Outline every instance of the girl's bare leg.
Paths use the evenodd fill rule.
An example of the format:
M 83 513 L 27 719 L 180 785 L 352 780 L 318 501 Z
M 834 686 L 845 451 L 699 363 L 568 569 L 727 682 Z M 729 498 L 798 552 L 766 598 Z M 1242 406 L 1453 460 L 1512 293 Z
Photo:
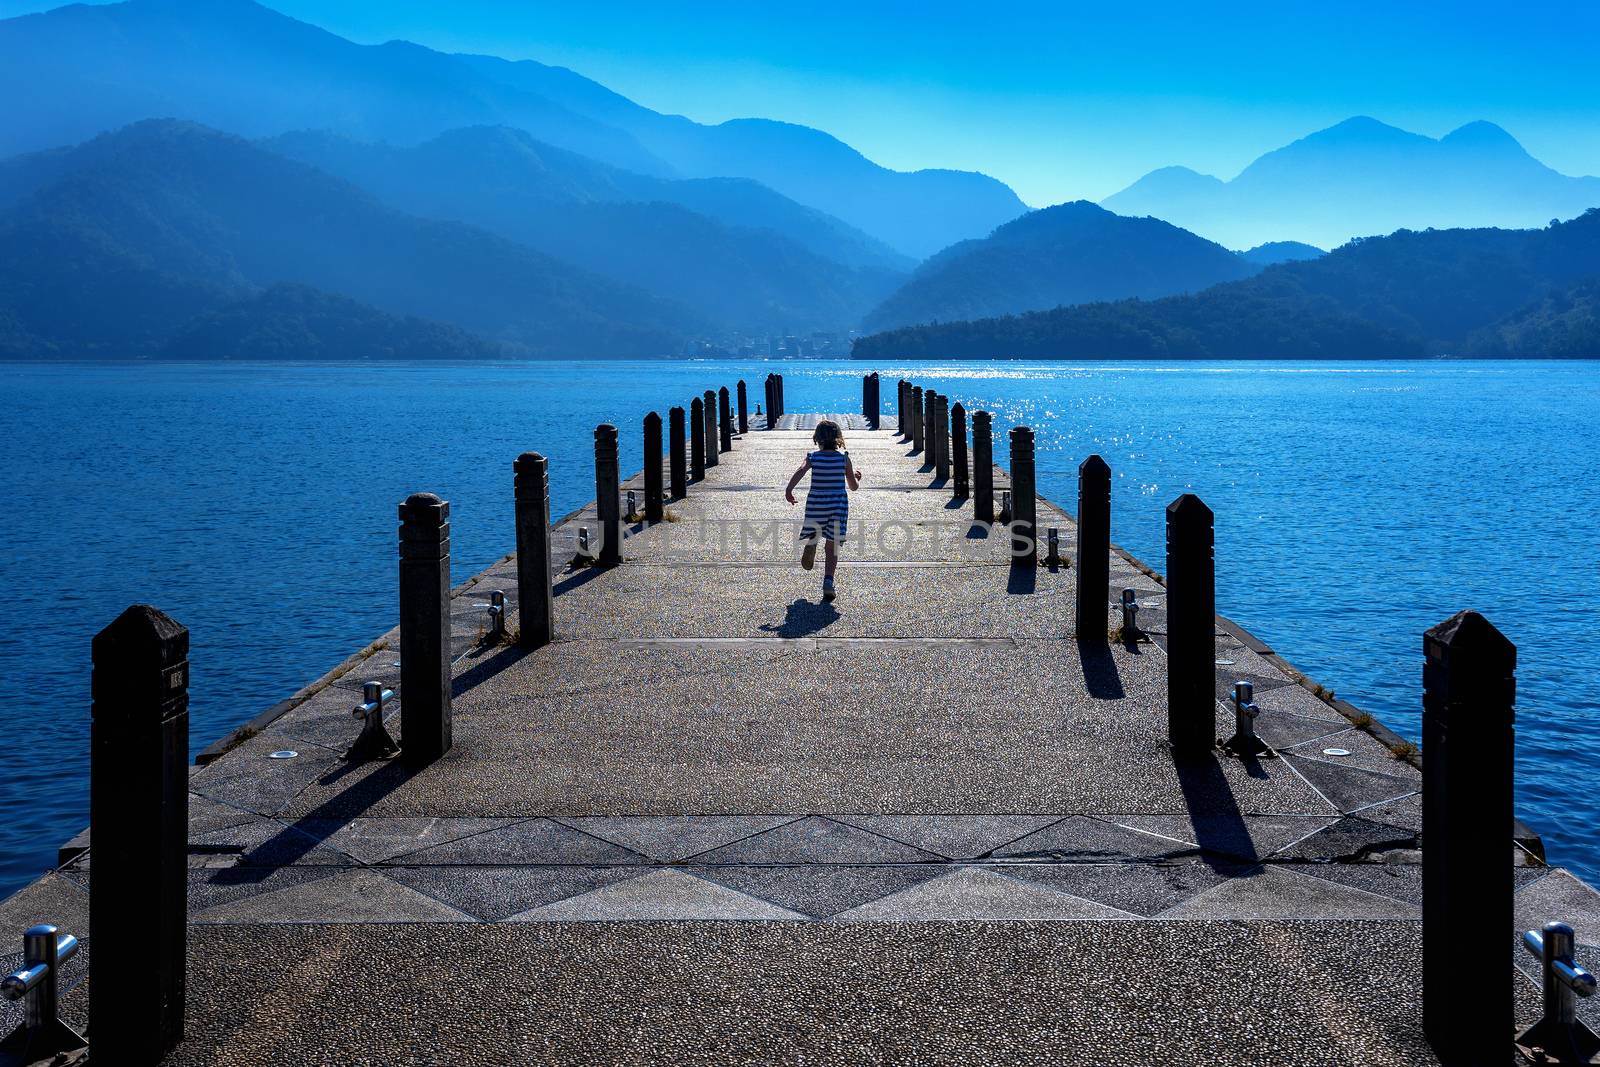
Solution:
M 838 553 L 837 544 L 834 540 L 830 539 L 825 542 L 825 576 L 830 579 L 834 577 L 838 562 Z

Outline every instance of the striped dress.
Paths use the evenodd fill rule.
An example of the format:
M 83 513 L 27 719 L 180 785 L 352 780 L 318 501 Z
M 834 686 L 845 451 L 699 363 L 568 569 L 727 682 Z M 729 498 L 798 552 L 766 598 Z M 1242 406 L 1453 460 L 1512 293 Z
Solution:
M 846 539 L 848 522 L 848 501 L 846 475 L 847 456 L 843 450 L 818 450 L 809 454 L 810 485 L 806 501 L 805 521 L 801 533 L 802 540 L 818 536 L 841 543 Z

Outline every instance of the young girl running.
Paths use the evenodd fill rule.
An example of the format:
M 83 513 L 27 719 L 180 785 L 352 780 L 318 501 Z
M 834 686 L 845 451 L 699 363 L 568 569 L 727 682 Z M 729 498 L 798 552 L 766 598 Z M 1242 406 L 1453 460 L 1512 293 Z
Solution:
M 822 420 L 817 426 L 812 439 L 819 449 L 810 453 L 789 481 L 785 494 L 788 504 L 795 505 L 794 489 L 809 469 L 811 476 L 801 537 L 806 543 L 801 559 L 802 568 L 813 569 L 818 539 L 825 539 L 825 574 L 823 584 L 823 601 L 832 601 L 835 596 L 834 578 L 838 561 L 837 546 L 846 540 L 848 521 L 848 500 L 846 485 L 852 491 L 859 488 L 860 472 L 854 468 L 846 451 L 841 426 L 830 420 Z

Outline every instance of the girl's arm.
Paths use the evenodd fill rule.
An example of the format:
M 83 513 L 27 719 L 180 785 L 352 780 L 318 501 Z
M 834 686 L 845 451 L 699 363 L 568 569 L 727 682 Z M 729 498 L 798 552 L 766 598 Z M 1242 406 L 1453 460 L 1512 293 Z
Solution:
M 791 478 L 785 490 L 785 497 L 788 503 L 792 505 L 797 503 L 794 493 L 796 487 L 809 468 L 809 455 L 807 457 Z
M 851 490 L 858 490 L 860 482 L 860 473 L 855 469 L 848 453 L 845 454 L 846 465 L 845 471 L 847 483 Z

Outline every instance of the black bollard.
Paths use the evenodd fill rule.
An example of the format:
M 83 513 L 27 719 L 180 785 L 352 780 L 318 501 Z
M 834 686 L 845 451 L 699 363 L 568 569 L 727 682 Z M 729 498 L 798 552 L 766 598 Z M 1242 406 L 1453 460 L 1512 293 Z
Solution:
M 936 417 L 938 402 L 938 394 L 930 389 L 925 389 L 923 395 L 922 411 L 923 433 L 923 460 L 922 469 L 931 471 L 935 465 L 935 454 L 937 450 Z
M 910 390 L 911 400 L 911 407 L 910 416 L 912 424 L 911 430 L 912 454 L 916 454 L 922 451 L 924 447 L 924 433 L 925 425 L 923 417 L 923 391 L 920 387 L 914 386 Z
M 697 397 L 691 401 L 690 416 L 691 475 L 694 481 L 702 481 L 705 476 L 706 459 L 705 448 L 704 401 Z
M 708 468 L 719 465 L 719 436 L 717 410 L 717 397 L 714 391 L 707 389 L 703 395 L 703 408 L 705 423 L 705 463 Z
M 861 413 L 865 421 L 867 419 L 870 427 L 869 411 L 870 405 L 871 374 L 867 374 L 862 376 L 862 400 Z
M 950 443 L 948 397 L 940 393 L 936 399 L 934 422 L 935 445 L 934 452 L 935 476 L 941 482 L 948 482 L 950 475 Z
M 687 496 L 687 475 L 685 449 L 685 415 L 683 407 L 675 406 L 669 410 L 669 443 L 670 491 L 673 499 L 681 499 Z
M 969 471 L 966 416 L 964 407 L 958 401 L 950 411 L 952 455 L 951 459 L 954 470 L 954 480 L 953 499 L 964 500 L 969 496 Z
M 1077 523 L 1076 594 L 1076 630 L 1079 638 L 1097 640 L 1106 635 L 1104 625 L 1109 603 L 1110 512 L 1111 470 L 1099 455 L 1091 455 L 1079 467 Z
M 718 394 L 719 414 L 720 451 L 727 452 L 732 451 L 733 425 L 733 416 L 729 390 L 725 387 L 721 387 Z
M 411 494 L 399 507 L 400 586 L 399 591 L 401 676 L 402 754 L 407 766 L 426 766 L 449 750 L 453 742 L 450 659 L 452 634 L 450 609 L 449 504 L 432 493 Z
M 620 548 L 622 537 L 618 443 L 618 431 L 612 424 L 600 424 L 594 433 L 596 504 L 602 542 L 597 562 L 603 565 L 614 565 L 621 562 Z
M 554 614 L 552 576 L 552 550 L 550 526 L 548 462 L 541 454 L 529 452 L 521 455 L 514 464 L 514 494 L 518 597 L 520 623 L 519 644 L 528 650 L 550 643 L 554 634 Z
M 764 384 L 764 390 L 766 414 L 766 430 L 775 430 L 777 418 L 775 386 L 775 374 L 769 373 Z
M 973 476 L 974 520 L 992 524 L 995 520 L 993 481 L 992 432 L 992 415 L 985 411 L 977 411 L 973 417 Z
M 1017 426 L 1010 431 L 1010 462 L 1012 493 L 1011 546 L 1011 558 L 1014 565 L 1037 566 L 1037 529 L 1035 484 L 1034 480 L 1035 446 L 1033 430 L 1025 426 Z
M 645 416 L 643 427 L 643 462 L 645 505 L 645 520 L 653 523 L 662 522 L 664 517 L 663 498 L 662 443 L 662 427 L 660 415 L 652 411 Z
M 1167 653 L 1169 742 L 1177 752 L 1204 752 L 1216 743 L 1215 621 L 1214 514 L 1195 494 L 1183 494 L 1166 508 L 1168 648 Z
M 737 383 L 738 431 L 741 435 L 749 433 L 749 423 L 747 389 L 745 381 L 741 378 Z
M 878 372 L 873 372 L 870 377 L 870 387 L 869 410 L 867 414 L 868 427 L 873 430 L 879 430 L 881 423 L 881 379 Z
M 908 410 L 909 383 L 903 378 L 897 381 L 897 434 L 904 438 L 909 439 L 910 433 L 907 420 Z
M 1513 834 L 1513 772 L 1516 647 L 1477 612 L 1463 611 L 1424 634 L 1423 703 L 1423 999 L 1424 1030 L 1445 1067 L 1483 1062 L 1514 1027 L 1513 996 L 1502 969 L 1506 932 L 1514 921 L 1512 873 L 1505 861 L 1506 840 Z
M 129 608 L 92 639 L 90 793 L 93 852 L 90 904 L 93 952 L 90 958 L 90 1014 L 98 1062 L 154 1065 L 184 1038 L 188 835 L 188 629 L 153 607 L 140 605 Z

